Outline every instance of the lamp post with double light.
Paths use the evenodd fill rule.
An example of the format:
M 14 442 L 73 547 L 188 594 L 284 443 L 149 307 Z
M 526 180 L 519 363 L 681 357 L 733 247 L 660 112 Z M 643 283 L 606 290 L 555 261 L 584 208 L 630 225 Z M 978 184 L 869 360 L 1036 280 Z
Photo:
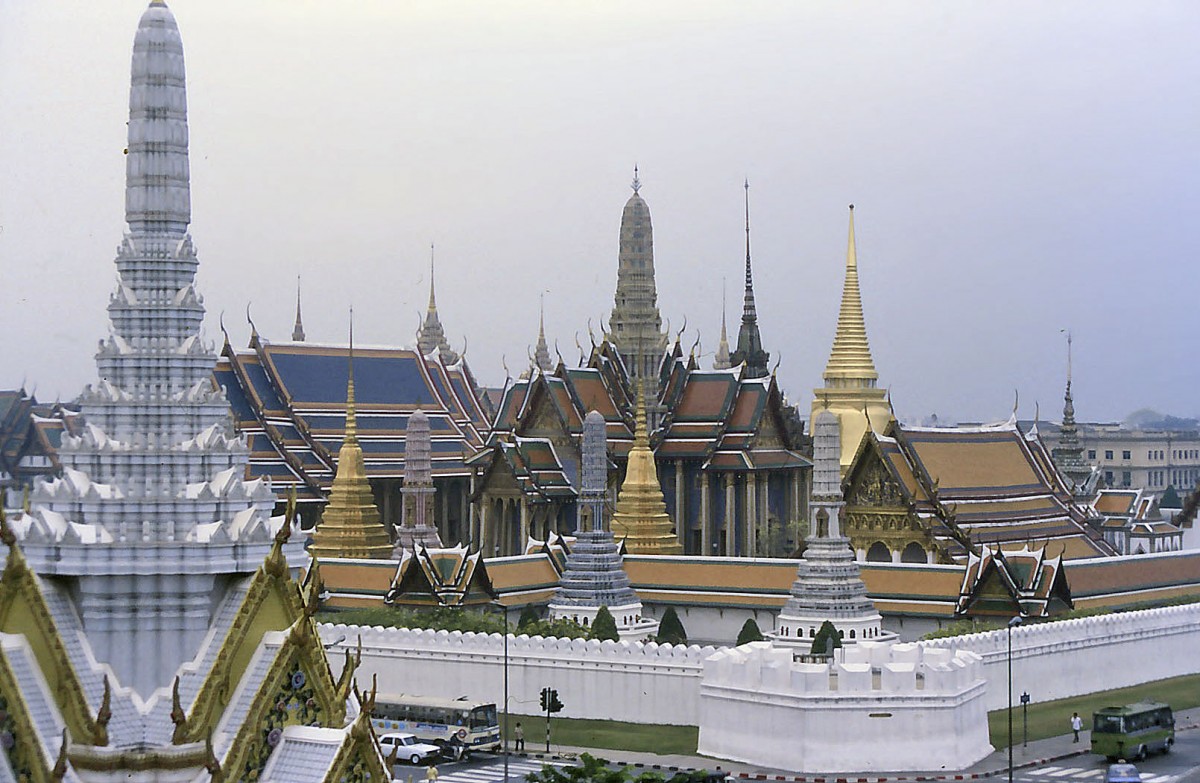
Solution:
M 1010 619 L 1007 625 L 1007 664 L 1008 698 L 1008 764 L 1007 775 L 1008 783 L 1013 783 L 1013 699 L 1012 676 L 1012 632 L 1014 627 L 1020 626 L 1023 622 L 1023 618 L 1018 615 Z
M 508 743 L 509 721 L 509 677 L 508 614 L 507 608 L 499 600 L 490 602 L 490 606 L 498 610 L 503 620 L 503 720 L 501 732 L 504 778 L 504 782 L 508 783 L 509 777 L 509 747 Z

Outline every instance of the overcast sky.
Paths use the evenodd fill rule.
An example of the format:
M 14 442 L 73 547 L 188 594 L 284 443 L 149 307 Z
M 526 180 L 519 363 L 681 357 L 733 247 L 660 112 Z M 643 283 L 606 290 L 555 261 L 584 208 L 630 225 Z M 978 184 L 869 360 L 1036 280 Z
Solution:
M 246 304 L 264 338 L 290 338 L 297 274 L 303 278 L 305 328 L 312 341 L 344 341 L 350 304 L 362 342 L 410 345 L 428 295 L 429 244 L 437 243 L 438 306 L 444 326 L 483 384 L 503 383 L 502 355 L 517 373 L 537 335 L 538 293 L 545 291 L 546 332 L 569 362 L 613 304 L 619 219 L 636 161 L 653 219 L 659 304 L 675 331 L 687 320 L 687 346 L 700 331 L 706 366 L 718 341 L 723 277 L 727 280 L 731 338 L 740 315 L 743 253 L 742 179 L 749 177 L 757 303 L 763 338 L 788 397 L 806 412 L 831 347 L 841 289 L 848 203 L 855 203 L 863 300 L 875 362 L 901 416 L 1004 419 L 1019 388 L 1022 417 L 1059 418 L 1065 370 L 1064 328 L 1075 331 L 1075 405 L 1082 420 L 1113 420 L 1145 405 L 1187 417 L 1200 415 L 1196 336 L 1200 329 L 1200 100 L 1200 3 L 920 3 L 478 2 L 176 0 L 171 3 L 184 39 L 188 79 L 193 215 L 208 338 L 218 342 L 221 310 L 236 346 L 246 345 Z M 0 387 L 36 386 L 39 399 L 70 398 L 96 376 L 92 355 L 105 330 L 121 231 L 130 48 L 144 1 L 0 0 Z

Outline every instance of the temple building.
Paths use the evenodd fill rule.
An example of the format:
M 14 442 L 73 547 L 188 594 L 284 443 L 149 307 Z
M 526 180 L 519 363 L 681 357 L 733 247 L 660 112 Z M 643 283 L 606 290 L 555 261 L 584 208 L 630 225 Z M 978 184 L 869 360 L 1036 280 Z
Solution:
M 132 57 L 125 198 L 128 230 L 117 252 L 118 287 L 109 300 L 110 332 L 95 355 L 100 379 L 80 396 L 82 427 L 61 437 L 61 477 L 35 481 L 27 511 L 8 515 L 0 507 L 0 536 L 7 560 L 0 581 L 0 703 L 4 704 L 0 779 L 40 781 L 215 781 L 219 780 L 358 781 L 386 779 L 387 771 L 369 722 L 370 696 L 361 704 L 353 684 L 355 662 L 348 659 L 340 677 L 333 676 L 313 620 L 320 580 L 315 567 L 303 586 L 291 575 L 306 562 L 293 513 L 271 517 L 276 498 L 267 479 L 244 479 L 249 450 L 230 425 L 229 403 L 209 378 L 217 355 L 199 336 L 204 307 L 194 284 L 198 261 L 188 229 L 191 214 L 183 45 L 173 15 L 161 0 L 153 0 L 140 19 Z
M 813 418 L 820 410 L 828 410 L 838 417 L 841 430 L 840 435 L 842 451 L 840 465 L 844 477 L 864 435 L 867 431 L 882 432 L 893 418 L 885 390 L 878 387 L 878 375 L 870 352 L 859 285 L 853 209 L 852 204 L 850 210 L 848 243 L 843 291 L 835 336 L 830 358 L 823 374 L 825 385 L 815 390 L 812 411 Z
M 662 366 L 663 385 L 657 399 L 666 416 L 648 438 L 669 518 L 685 553 L 728 556 L 785 555 L 796 551 L 803 534 L 799 526 L 807 508 L 809 460 L 800 454 L 795 441 L 794 410 L 787 406 L 773 376 L 747 379 L 742 365 L 726 371 L 703 371 L 676 346 Z M 476 472 L 475 494 L 478 528 L 473 536 L 487 556 L 519 554 L 530 537 L 546 540 L 552 532 L 567 533 L 577 526 L 582 422 L 593 409 L 605 418 L 609 452 L 616 466 L 609 484 L 614 490 L 623 483 L 636 427 L 635 388 L 614 345 L 605 341 L 594 347 L 582 367 L 559 366 L 551 373 L 536 371 L 506 387 L 488 443 L 468 462 Z
M 473 539 L 488 557 L 521 553 L 530 537 L 546 540 L 554 533 L 568 533 L 577 527 L 582 420 L 593 409 L 605 419 L 609 451 L 616 469 L 609 483 L 613 490 L 622 485 L 634 439 L 638 387 L 643 384 L 648 429 L 647 436 L 666 510 L 679 544 L 687 554 L 742 556 L 793 554 L 801 545 L 807 502 L 806 478 L 811 464 L 801 453 L 805 446 L 803 428 L 795 409 L 788 405 L 767 365 L 769 355 L 763 350 L 753 292 L 747 192 L 744 308 L 737 351 L 731 355 L 725 333 L 717 370 L 701 370 L 694 355 L 685 355 L 678 340 L 668 352 L 656 301 L 650 216 L 635 168 L 634 193 L 623 207 L 615 307 L 607 334 L 576 367 L 549 364 L 549 354 L 539 349 L 528 373 L 504 388 L 486 443 L 467 463 L 475 470 Z M 613 527 L 620 538 L 620 520 Z
M 979 555 L 990 545 L 1047 547 L 1050 556 L 1071 559 L 1110 556 L 1117 552 L 1097 531 L 1098 515 L 1075 500 L 1069 484 L 1060 473 L 1038 435 L 1021 431 L 1014 417 L 1004 423 L 973 427 L 939 428 L 909 426 L 893 421 L 882 434 L 866 433 L 844 481 L 846 504 L 843 528 L 860 560 L 915 563 L 957 563 Z
M 433 521 L 443 542 L 469 541 L 471 471 L 464 461 L 482 446 L 489 421 L 487 402 L 463 357 L 449 364 L 446 352 L 439 350 L 427 355 L 416 349 L 356 346 L 354 354 L 358 438 L 367 478 L 384 524 L 392 532 L 401 522 L 409 420 L 419 409 L 427 418 L 430 434 L 431 479 L 437 490 Z M 345 396 L 348 380 L 348 346 L 303 342 L 272 343 L 253 331 L 248 349 L 234 350 L 227 338 L 213 376 L 212 385 L 225 391 L 233 410 L 237 432 L 247 437 L 251 452 L 245 478 L 270 478 L 276 488 L 296 490 L 305 527 L 313 526 L 332 486 L 347 416 Z

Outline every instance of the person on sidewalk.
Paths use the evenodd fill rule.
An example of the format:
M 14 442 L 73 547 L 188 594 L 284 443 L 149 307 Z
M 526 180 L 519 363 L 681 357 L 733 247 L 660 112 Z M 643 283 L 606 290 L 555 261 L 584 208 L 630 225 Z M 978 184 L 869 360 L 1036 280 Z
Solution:
M 435 783 L 438 779 L 438 772 L 436 767 L 432 764 L 428 767 L 425 780 L 431 783 Z
M 514 752 L 524 752 L 525 748 L 524 731 L 521 723 L 517 722 L 514 729 Z
M 1073 732 L 1073 743 L 1079 743 L 1079 733 L 1082 728 L 1082 719 L 1076 711 L 1071 718 L 1071 728 Z

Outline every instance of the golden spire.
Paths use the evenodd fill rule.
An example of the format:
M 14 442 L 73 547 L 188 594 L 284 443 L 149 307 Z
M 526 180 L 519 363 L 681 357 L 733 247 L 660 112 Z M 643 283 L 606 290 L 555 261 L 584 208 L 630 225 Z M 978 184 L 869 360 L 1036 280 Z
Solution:
M 626 550 L 631 553 L 654 554 L 682 554 L 682 547 L 672 529 L 672 521 L 665 509 L 665 504 L 657 475 L 654 454 L 649 445 L 645 398 L 645 385 L 642 381 L 636 395 L 636 422 L 633 447 L 629 453 L 625 480 L 621 487 L 612 521 L 614 536 L 625 538 Z
M 437 311 L 435 299 L 434 276 L 434 243 L 431 242 L 430 271 L 430 293 L 428 307 L 428 312 L 433 313 Z
M 842 381 L 842 385 L 853 385 L 865 387 L 874 387 L 878 377 L 870 352 L 866 330 L 858 278 L 853 208 L 850 204 L 849 233 L 844 285 L 835 338 L 830 358 L 823 376 L 826 381 L 835 380 Z M 845 380 L 858 381 L 854 384 L 845 384 Z
M 358 443 L 353 365 L 353 330 L 351 309 L 350 341 L 346 409 L 345 436 L 337 461 L 337 470 L 326 507 L 314 533 L 309 550 L 314 557 L 327 558 L 392 559 L 392 545 L 387 531 L 381 520 L 368 479 L 362 449 Z

